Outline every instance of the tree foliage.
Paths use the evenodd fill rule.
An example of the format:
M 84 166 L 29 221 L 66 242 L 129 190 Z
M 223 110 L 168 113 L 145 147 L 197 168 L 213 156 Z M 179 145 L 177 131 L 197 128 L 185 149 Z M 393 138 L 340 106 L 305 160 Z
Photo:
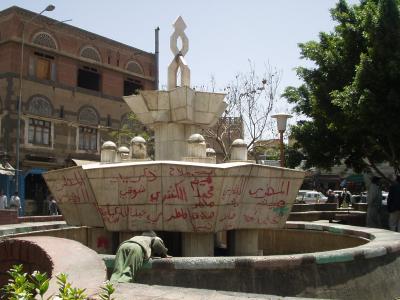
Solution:
M 113 141 L 115 141 L 118 145 L 122 145 L 129 146 L 131 139 L 136 136 L 141 136 L 146 140 L 147 144 L 147 150 L 149 157 L 154 158 L 154 131 L 147 127 L 142 123 L 138 119 L 134 112 L 129 112 L 121 123 L 119 130 L 114 130 L 109 133 Z
M 359 5 L 349 6 L 345 0 L 340 0 L 331 11 L 331 16 L 338 24 L 331 33 L 319 33 L 319 40 L 299 44 L 302 57 L 313 62 L 313 67 L 298 67 L 297 73 L 304 83 L 299 88 L 287 87 L 284 94 L 290 103 L 295 103 L 294 111 L 307 117 L 307 119 L 298 123 L 291 131 L 307 157 L 307 166 L 315 166 L 327 169 L 342 162 L 358 171 L 374 171 L 384 176 L 377 166 L 380 162 L 388 162 L 393 168 L 395 173 L 399 173 L 400 137 L 400 119 L 398 115 L 400 108 L 400 33 L 399 0 L 362 0 Z

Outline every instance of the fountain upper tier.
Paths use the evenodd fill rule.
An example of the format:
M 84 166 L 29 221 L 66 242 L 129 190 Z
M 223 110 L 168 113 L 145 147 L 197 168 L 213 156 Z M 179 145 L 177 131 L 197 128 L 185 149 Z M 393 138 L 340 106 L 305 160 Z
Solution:
M 187 232 L 215 232 L 223 230 L 240 229 L 283 228 L 305 174 L 301 171 L 242 162 L 215 164 L 163 161 L 148 161 L 146 162 L 126 162 L 110 164 L 92 164 L 47 172 L 44 176 L 48 185 L 55 196 L 68 224 L 104 227 L 110 231 L 128 231 L 151 230 Z

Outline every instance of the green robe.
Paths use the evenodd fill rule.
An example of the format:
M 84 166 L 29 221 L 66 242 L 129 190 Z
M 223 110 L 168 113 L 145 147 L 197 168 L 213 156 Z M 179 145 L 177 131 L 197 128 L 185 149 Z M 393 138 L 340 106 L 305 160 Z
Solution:
M 142 266 L 145 261 L 149 260 L 152 255 L 158 255 L 165 258 L 168 249 L 164 245 L 163 241 L 159 237 L 136 236 L 122 243 L 118 249 L 116 254 L 113 273 L 110 279 L 111 282 L 133 282 L 135 276 Z

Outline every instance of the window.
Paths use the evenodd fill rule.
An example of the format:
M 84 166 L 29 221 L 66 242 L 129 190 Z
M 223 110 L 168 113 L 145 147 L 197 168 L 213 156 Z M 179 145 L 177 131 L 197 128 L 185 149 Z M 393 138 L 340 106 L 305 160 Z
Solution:
M 88 127 L 80 126 L 79 129 L 79 150 L 97 150 L 97 129 Z
M 52 114 L 52 107 L 49 101 L 43 96 L 39 95 L 35 95 L 29 100 L 28 109 L 29 113 L 36 115 L 45 116 L 51 116 Z
M 144 89 L 143 88 L 143 86 L 140 81 L 131 79 L 132 78 L 126 78 L 128 79 L 124 80 L 124 96 L 128 96 L 134 94 L 138 94 L 138 90 Z
M 50 146 L 52 141 L 51 140 L 51 127 L 52 125 L 50 121 L 43 120 L 38 118 L 29 118 L 28 135 L 28 143 L 45 146 Z M 45 97 L 40 95 L 34 95 L 29 101 L 28 108 L 29 114 L 47 117 L 51 117 L 53 110 L 49 100 Z
M 79 126 L 78 130 L 78 134 L 79 138 L 77 141 L 78 145 L 77 144 L 79 150 L 98 150 L 98 130 L 93 126 L 97 126 L 99 123 L 99 118 L 98 114 L 94 108 L 90 107 L 83 107 L 80 111 L 78 117 L 79 122 L 90 126 Z
M 34 76 L 39 79 L 48 80 L 55 80 L 56 72 L 56 70 L 53 56 L 38 52 L 34 52 L 35 56 L 31 57 L 30 56 L 29 67 L 29 74 L 30 76 Z
M 99 91 L 100 89 L 100 75 L 97 70 L 97 69 L 89 67 L 83 67 L 78 70 L 78 87 L 80 87 L 92 90 Z
M 51 77 L 50 72 L 50 65 L 51 65 L 49 60 L 42 59 L 38 58 L 40 59 L 37 59 L 36 70 L 36 76 L 39 80 L 40 79 L 50 80 Z
M 144 74 L 142 66 L 137 62 L 135 61 L 129 61 L 126 66 L 126 70 L 133 73 L 142 74 L 142 75 Z
M 53 49 L 57 49 L 57 44 L 54 38 L 49 34 L 45 32 L 37 32 L 32 39 L 32 43 L 38 45 L 49 48 Z
M 87 106 L 88 107 L 83 107 L 80 111 L 78 117 L 79 122 L 97 126 L 99 122 L 99 118 L 97 113 L 95 109 Z
M 101 62 L 101 57 L 99 51 L 95 48 L 91 46 L 86 46 L 81 50 L 80 55 L 81 57 L 92 60 L 97 62 Z
M 28 142 L 32 144 L 39 145 L 44 145 L 49 146 L 51 142 L 51 122 L 38 119 L 29 118 L 29 122 L 28 137 Z

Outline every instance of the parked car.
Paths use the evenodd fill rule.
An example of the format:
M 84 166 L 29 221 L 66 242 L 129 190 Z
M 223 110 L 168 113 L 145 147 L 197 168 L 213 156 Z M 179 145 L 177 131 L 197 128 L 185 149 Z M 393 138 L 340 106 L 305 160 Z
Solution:
M 327 199 L 327 197 L 320 192 L 311 190 L 300 190 L 296 198 L 296 202 L 301 203 L 311 204 L 318 203 L 326 203 Z
M 382 205 L 386 205 L 385 206 L 387 205 L 388 192 L 384 191 L 382 191 Z M 367 203 L 367 192 L 362 192 L 361 194 L 361 198 L 360 203 Z

